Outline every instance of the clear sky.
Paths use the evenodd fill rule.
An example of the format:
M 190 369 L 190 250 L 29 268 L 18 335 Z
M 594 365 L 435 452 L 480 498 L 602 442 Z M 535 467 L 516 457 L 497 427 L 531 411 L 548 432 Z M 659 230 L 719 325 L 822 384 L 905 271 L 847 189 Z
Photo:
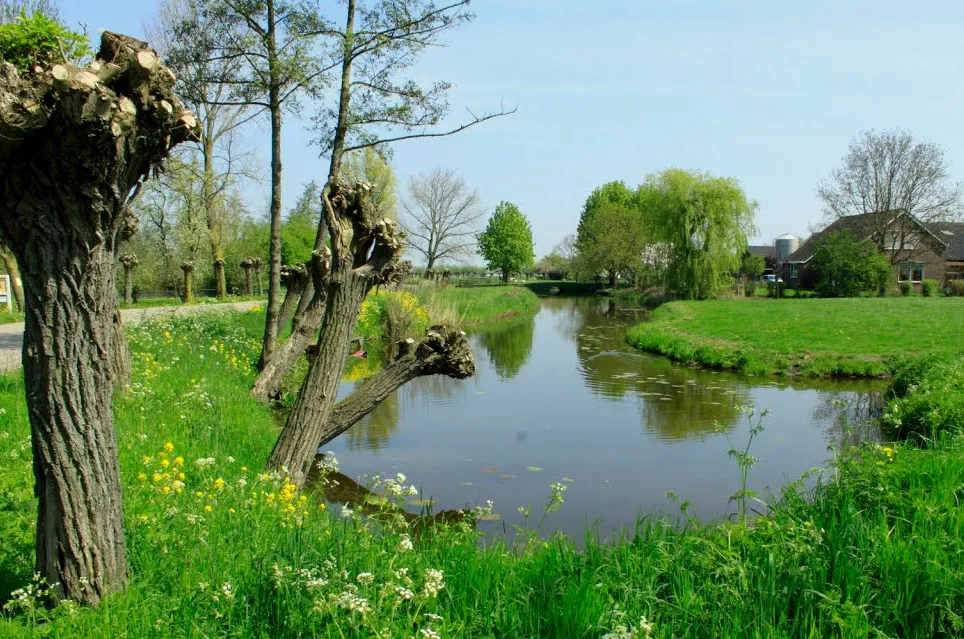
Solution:
M 634 186 L 647 174 L 675 166 L 738 178 L 748 195 L 759 202 L 757 241 L 764 243 L 785 232 L 803 236 L 823 216 L 814 185 L 839 163 L 852 136 L 863 128 L 902 127 L 946 147 L 953 177 L 964 178 L 964 2 L 957 0 L 535 0 L 476 0 L 472 5 L 477 20 L 446 35 L 446 47 L 428 51 L 412 74 L 416 79 L 453 81 L 451 122 L 465 116 L 465 106 L 477 111 L 518 104 L 517 114 L 485 124 L 449 139 L 403 142 L 395 147 L 394 163 L 403 195 L 409 177 L 439 166 L 456 168 L 491 209 L 502 199 L 516 203 L 530 219 L 540 257 L 575 228 L 581 207 L 592 188 L 618 178 Z M 60 0 L 62 18 L 69 23 L 85 22 L 94 39 L 102 28 L 142 37 L 158 6 L 151 0 Z M 285 208 L 291 205 L 307 180 L 323 180 L 327 165 L 319 158 L 303 122 L 288 118 L 284 142 Z M 251 210 L 261 213 L 267 207 L 268 149 L 263 130 L 253 131 L 249 141 L 261 150 L 264 185 L 252 191 Z

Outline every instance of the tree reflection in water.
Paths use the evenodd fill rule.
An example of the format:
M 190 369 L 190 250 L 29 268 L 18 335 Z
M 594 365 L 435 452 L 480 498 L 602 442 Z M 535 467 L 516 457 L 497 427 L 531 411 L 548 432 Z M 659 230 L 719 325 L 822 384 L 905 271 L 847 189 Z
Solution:
M 498 375 L 505 381 L 514 379 L 531 355 L 535 326 L 535 318 L 531 316 L 517 319 L 504 328 L 484 332 L 479 335 L 479 344 L 485 348 L 489 359 Z

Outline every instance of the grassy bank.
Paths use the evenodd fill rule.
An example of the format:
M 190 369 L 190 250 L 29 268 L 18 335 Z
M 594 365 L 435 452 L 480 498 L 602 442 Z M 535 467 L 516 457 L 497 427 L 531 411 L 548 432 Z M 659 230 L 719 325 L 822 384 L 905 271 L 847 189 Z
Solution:
M 684 363 L 694 362 L 709 368 L 734 370 L 749 374 L 790 374 L 808 376 L 845 376 L 878 377 L 891 374 L 900 359 L 909 355 L 960 351 L 964 346 L 964 326 L 959 319 L 964 311 L 964 298 L 863 298 L 843 299 L 756 300 L 752 299 L 668 303 L 656 310 L 650 320 L 630 329 L 627 339 L 635 348 L 664 355 Z
M 8 313 L 6 306 L 2 306 L 0 309 L 0 324 L 11 323 L 24 322 L 24 314 L 16 310 Z
M 470 522 L 421 531 L 409 523 L 367 520 L 293 490 L 283 477 L 259 473 L 276 435 L 269 411 L 248 398 L 261 315 L 227 313 L 175 319 L 130 329 L 135 368 L 132 389 L 116 406 L 131 576 L 129 587 L 94 610 L 42 609 L 32 580 L 34 504 L 26 410 L 19 376 L 0 377 L 0 598 L 0 637 L 56 637 L 60 639 L 267 637 L 533 637 L 585 638 L 700 637 L 954 637 L 964 632 L 964 513 L 959 504 L 964 465 L 961 440 L 947 438 L 933 448 L 872 446 L 845 455 L 827 478 L 840 477 L 804 495 L 789 490 L 768 516 L 749 523 L 727 522 L 705 527 L 694 521 L 680 527 L 643 519 L 635 532 L 617 543 L 600 544 L 590 534 L 582 552 L 569 540 L 558 537 L 510 549 L 498 543 L 484 547 Z M 547 510 L 565 508 L 563 491 L 546 480 Z M 389 494 L 407 492 L 400 476 L 379 487 Z
M 428 310 L 429 315 L 433 320 L 439 317 L 452 317 L 466 330 L 481 329 L 515 317 L 534 314 L 539 308 L 539 297 L 525 287 L 515 286 L 445 287 L 421 286 L 413 290 L 420 301 Z

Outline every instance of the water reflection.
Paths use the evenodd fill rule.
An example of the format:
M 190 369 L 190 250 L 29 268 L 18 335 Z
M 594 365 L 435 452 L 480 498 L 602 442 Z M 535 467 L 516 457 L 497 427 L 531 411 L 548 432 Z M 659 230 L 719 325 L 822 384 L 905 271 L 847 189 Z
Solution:
M 504 380 L 514 379 L 531 355 L 535 328 L 535 319 L 530 317 L 513 320 L 507 327 L 488 331 L 480 335 L 478 342 L 486 351 L 489 359 L 498 375 Z
M 737 445 L 749 434 L 737 407 L 748 405 L 772 410 L 751 453 L 761 459 L 750 474 L 750 487 L 762 493 L 771 492 L 832 456 L 827 449 L 880 435 L 868 420 L 880 406 L 881 383 L 750 378 L 676 365 L 663 358 L 637 353 L 625 343 L 626 330 L 646 315 L 621 309 L 606 298 L 562 299 L 545 299 L 538 315 L 471 338 L 479 372 L 474 378 L 458 381 L 442 377 L 420 378 L 401 388 L 396 397 L 331 445 L 347 475 L 407 473 L 442 508 L 468 508 L 492 499 L 505 519 L 496 526 L 524 523 L 515 516 L 517 506 L 544 503 L 550 482 L 571 479 L 565 505 L 546 525 L 580 537 L 588 520 L 604 518 L 603 532 L 632 524 L 637 514 L 676 510 L 666 497 L 668 490 L 693 503 L 694 512 L 705 519 L 728 515 L 732 508 L 728 498 L 739 488 L 739 472 L 727 454 L 728 443 L 716 429 L 721 427 Z

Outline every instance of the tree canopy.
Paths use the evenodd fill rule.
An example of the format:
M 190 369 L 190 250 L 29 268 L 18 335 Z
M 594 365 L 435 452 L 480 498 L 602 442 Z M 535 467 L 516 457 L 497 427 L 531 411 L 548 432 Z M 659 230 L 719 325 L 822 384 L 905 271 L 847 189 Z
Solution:
M 485 230 L 477 237 L 479 254 L 486 260 L 490 268 L 502 272 L 502 281 L 507 282 L 510 274 L 532 266 L 535 258 L 531 227 L 528 220 L 515 204 L 503 201 L 498 205 Z
M 753 220 L 757 205 L 755 201 L 749 200 L 737 180 L 733 178 L 717 177 L 701 172 L 690 172 L 680 169 L 671 169 L 648 176 L 638 193 L 639 204 L 653 219 L 652 227 L 660 240 L 670 246 L 670 257 L 666 281 L 669 294 L 686 299 L 707 299 L 727 285 L 732 275 L 740 269 L 740 263 L 747 246 L 747 237 L 755 232 Z
M 578 246 L 585 241 L 589 225 L 596 214 L 603 206 L 614 205 L 626 207 L 635 207 L 637 203 L 637 195 L 623 181 L 612 181 L 598 187 L 588 196 L 581 212 L 577 229 L 576 240 Z
M 581 257 L 585 268 L 595 273 L 605 270 L 609 277 L 610 286 L 615 287 L 618 275 L 625 270 L 638 270 L 642 261 L 647 235 L 642 211 L 633 206 L 604 200 L 595 210 L 593 215 L 583 227 L 583 239 L 581 245 Z
M 890 277 L 891 266 L 888 260 L 871 240 L 859 240 L 849 231 L 831 232 L 816 240 L 818 244 L 808 268 L 812 272 L 807 279 L 811 279 L 818 294 L 825 297 L 855 297 L 865 292 L 877 292 L 883 289 Z

